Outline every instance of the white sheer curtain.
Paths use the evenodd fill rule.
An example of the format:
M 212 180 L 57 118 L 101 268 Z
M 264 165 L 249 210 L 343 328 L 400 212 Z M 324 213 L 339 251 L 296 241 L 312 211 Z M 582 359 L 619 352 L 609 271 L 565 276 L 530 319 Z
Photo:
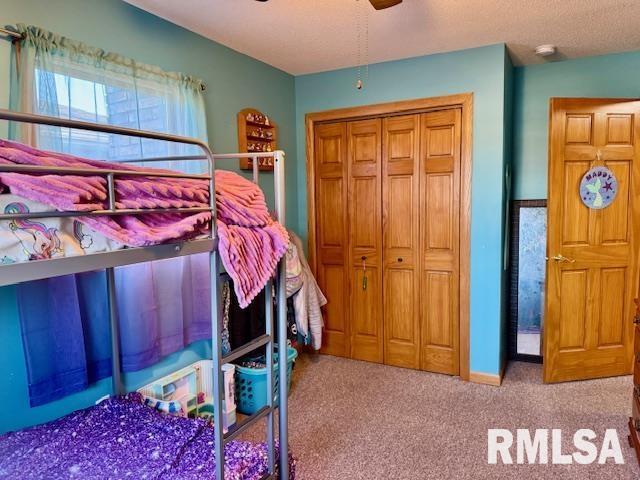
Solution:
M 12 105 L 19 110 L 52 116 L 177 134 L 207 140 L 202 82 L 184 75 L 169 72 L 53 34 L 38 28 L 19 25 L 18 29 L 25 37 L 18 61 L 17 88 L 12 87 Z M 122 364 L 125 371 L 137 370 L 152 364 L 167 354 L 177 351 L 192 341 L 210 337 L 210 320 L 208 256 L 204 255 L 118 268 L 116 276 L 121 326 Z M 187 145 L 48 126 L 12 126 L 13 137 L 39 148 L 91 158 L 116 161 L 201 154 L 197 147 Z M 198 173 L 205 171 L 206 163 L 201 161 L 171 161 L 147 165 Z M 94 288 L 104 288 L 101 276 L 90 279 L 78 277 L 75 283 L 95 281 Z M 34 348 L 25 338 L 25 349 Z
M 207 140 L 206 121 L 201 81 L 180 74 L 168 72 L 61 37 L 34 27 L 23 27 L 23 32 L 27 37 L 27 48 L 23 49 L 20 61 L 19 90 L 14 97 L 20 110 L 58 117 L 177 134 Z M 92 158 L 115 161 L 179 155 L 191 155 L 201 153 L 195 146 L 46 126 L 27 126 L 20 133 L 21 139 L 37 147 Z M 194 172 L 202 171 L 204 162 L 175 162 L 161 166 Z

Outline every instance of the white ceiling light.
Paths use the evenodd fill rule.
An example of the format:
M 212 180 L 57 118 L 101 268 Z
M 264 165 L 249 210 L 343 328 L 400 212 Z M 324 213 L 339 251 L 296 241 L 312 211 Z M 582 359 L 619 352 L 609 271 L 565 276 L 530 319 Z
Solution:
M 556 53 L 556 46 L 551 44 L 545 44 L 539 46 L 535 48 L 535 52 L 537 56 L 545 57 L 553 55 Z

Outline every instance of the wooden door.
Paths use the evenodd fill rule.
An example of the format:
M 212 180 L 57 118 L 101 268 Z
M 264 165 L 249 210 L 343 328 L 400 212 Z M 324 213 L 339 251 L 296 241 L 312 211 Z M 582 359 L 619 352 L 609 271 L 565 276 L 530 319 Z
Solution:
M 420 270 L 421 278 L 420 297 L 421 319 L 421 369 L 454 375 L 459 375 L 459 290 L 460 236 L 459 232 L 460 206 L 461 112 L 460 108 L 422 114 L 421 119 L 420 214 L 421 221 L 420 236 Z
M 384 355 L 386 364 L 415 369 L 420 369 L 420 328 L 419 285 L 420 281 L 419 268 L 419 215 L 420 115 L 409 115 L 385 118 L 383 122 L 383 160 L 382 175 L 383 195 L 384 329 Z
M 640 189 L 640 163 L 638 159 L 638 143 L 640 139 L 640 102 L 608 99 L 553 99 L 551 105 L 549 175 L 546 311 L 544 331 L 544 381 L 557 382 L 629 374 L 632 366 L 633 318 L 633 298 L 637 290 L 640 204 L 637 200 Z M 579 190 L 582 177 L 591 167 L 603 164 L 614 173 L 618 183 L 618 192 L 611 206 L 598 210 L 583 205 Z
M 350 309 L 351 358 L 381 363 L 383 359 L 382 292 L 382 236 L 381 211 L 381 119 L 371 119 L 347 123 L 349 192 L 348 197 L 349 219 Z
M 333 124 L 317 125 L 314 131 L 316 180 L 315 190 L 316 194 L 317 224 L 316 272 L 319 285 L 329 301 L 323 309 L 325 325 L 322 353 L 340 356 L 349 356 L 350 337 L 349 326 L 349 279 L 350 273 L 348 243 L 349 227 L 347 217 L 348 173 L 347 150 L 347 127 L 345 122 Z

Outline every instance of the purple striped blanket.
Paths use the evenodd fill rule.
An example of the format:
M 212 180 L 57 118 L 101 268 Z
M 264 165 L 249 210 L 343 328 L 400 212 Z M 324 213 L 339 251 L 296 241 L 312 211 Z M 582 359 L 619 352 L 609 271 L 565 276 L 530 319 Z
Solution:
M 215 174 L 217 217 L 220 255 L 224 266 L 234 282 L 234 288 L 242 308 L 246 307 L 262 289 L 275 270 L 277 263 L 286 251 L 288 236 L 285 228 L 270 217 L 263 192 L 257 185 L 233 172 L 218 170 Z M 208 232 L 211 227 L 211 214 L 207 212 L 193 213 L 149 213 L 142 215 L 128 215 L 89 217 L 78 217 L 78 220 L 109 238 L 129 246 L 146 246 L 178 240 L 188 240 Z M 90 176 L 37 174 L 0 172 L 0 193 L 7 188 L 11 193 L 48 205 L 61 211 L 89 211 L 107 209 L 107 182 L 103 176 Z M 124 175 L 115 179 L 116 207 L 122 209 L 145 209 L 195 207 L 209 207 L 208 180 Z M 0 139 L 0 165 L 29 165 L 86 168 L 99 170 L 107 168 L 139 172 L 169 173 L 173 171 L 137 167 L 125 164 L 105 162 L 38 150 L 22 144 Z

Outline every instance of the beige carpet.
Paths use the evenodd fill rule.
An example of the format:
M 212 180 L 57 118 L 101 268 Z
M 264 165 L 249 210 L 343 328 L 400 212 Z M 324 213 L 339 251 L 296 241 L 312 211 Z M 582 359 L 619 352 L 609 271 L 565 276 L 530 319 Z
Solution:
M 541 365 L 512 363 L 501 388 L 462 382 L 457 378 L 327 356 L 301 355 L 296 365 L 290 401 L 290 445 L 298 461 L 298 478 L 303 480 L 346 479 L 386 480 L 451 479 L 636 479 L 640 477 L 637 461 L 627 442 L 627 418 L 630 412 L 632 382 L 630 377 L 544 386 L 541 381 Z M 626 465 L 607 464 L 554 466 L 536 465 L 487 465 L 487 428 L 563 428 L 563 452 L 574 452 L 572 437 L 577 428 L 591 428 L 599 435 L 596 444 L 600 448 L 605 429 L 617 428 Z M 249 436 L 256 440 L 262 432 L 255 430 Z M 511 452 L 515 462 L 515 446 Z

